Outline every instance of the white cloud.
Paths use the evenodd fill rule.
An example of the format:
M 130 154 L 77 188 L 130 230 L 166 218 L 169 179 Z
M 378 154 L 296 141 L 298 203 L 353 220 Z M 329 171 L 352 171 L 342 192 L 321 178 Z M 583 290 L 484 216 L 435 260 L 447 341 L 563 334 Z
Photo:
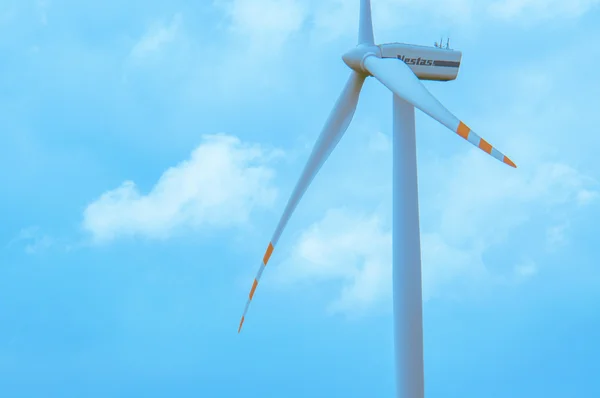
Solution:
M 279 46 L 288 39 L 290 35 L 300 30 L 307 16 L 308 9 L 304 1 L 296 0 L 215 0 L 214 4 L 224 10 L 230 21 L 230 26 L 231 31 L 243 38 L 251 46 Z M 272 47 L 264 50 L 273 51 L 277 49 Z
M 454 245 L 450 243 L 445 235 L 435 232 L 421 232 L 422 267 L 423 299 L 426 301 L 437 296 L 452 297 L 470 290 L 477 290 L 477 286 L 488 286 L 491 281 L 492 277 L 486 268 L 482 260 L 483 249 L 481 242 L 476 242 L 466 245 Z
M 328 41 L 343 36 L 356 35 L 359 15 L 359 1 L 337 0 L 214 0 L 213 3 L 224 11 L 228 18 L 230 30 L 244 39 L 247 44 L 256 48 L 266 45 L 265 51 L 272 51 L 281 46 L 294 34 L 305 28 L 319 41 Z M 395 29 L 400 26 L 419 20 L 429 19 L 433 16 L 438 17 L 437 21 L 444 23 L 448 21 L 463 22 L 469 19 L 477 2 L 473 0 L 429 0 L 418 2 L 407 0 L 380 0 L 372 2 L 373 19 L 377 32 Z
M 579 17 L 592 9 L 600 3 L 600 0 L 572 0 L 568 1 L 562 0 L 500 0 L 492 3 L 489 8 L 489 13 L 494 17 L 508 20 L 517 18 L 531 20 L 538 20 L 556 18 L 574 18 Z
M 579 195 L 585 188 L 586 177 L 566 165 L 554 163 L 543 163 L 531 169 L 510 169 L 477 152 L 472 152 L 465 157 L 440 163 L 436 170 L 420 174 L 420 178 L 430 178 L 435 175 L 440 182 L 436 192 L 423 192 L 421 197 L 436 198 L 430 205 L 421 208 L 422 229 L 421 238 L 423 269 L 423 292 L 425 300 L 435 297 L 446 297 L 487 288 L 490 283 L 502 283 L 513 280 L 513 273 L 498 273 L 489 269 L 482 258 L 488 249 L 506 244 L 513 232 L 524 226 L 538 229 L 533 222 L 565 206 L 572 211 Z M 391 296 L 391 230 L 379 220 L 390 216 L 384 214 L 358 215 L 350 209 L 328 211 L 324 218 L 305 230 L 292 248 L 290 258 L 280 266 L 278 279 L 286 283 L 307 282 L 342 281 L 342 287 L 338 297 L 330 305 L 329 309 L 350 313 L 370 308 L 376 303 Z M 532 259 L 511 267 L 518 280 L 532 276 L 539 271 Z M 549 239 L 562 239 L 562 229 L 549 232 Z M 423 214 L 423 208 L 427 208 L 428 214 Z
M 272 184 L 274 173 L 267 163 L 279 152 L 265 150 L 259 146 L 242 144 L 239 139 L 225 135 L 205 136 L 202 144 L 192 152 L 190 159 L 166 170 L 148 194 L 141 193 L 133 181 L 126 181 L 119 187 L 105 193 L 87 207 L 84 213 L 83 227 L 92 234 L 96 242 L 108 241 L 118 237 L 135 235 L 153 238 L 166 238 L 182 227 L 196 228 L 205 226 L 226 227 L 246 222 L 254 209 L 268 206 L 274 202 L 276 191 Z
M 528 21 L 533 22 L 551 19 L 580 17 L 599 4 L 600 0 L 499 0 L 492 2 L 484 2 L 476 0 L 374 0 L 372 4 L 372 15 L 376 38 L 385 36 L 401 27 L 412 25 L 434 27 L 443 31 L 471 25 L 478 25 L 490 20 L 501 20 L 508 23 Z M 356 37 L 359 14 L 359 0 L 307 0 L 303 3 L 302 11 L 293 15 L 302 15 L 315 40 L 327 42 L 342 37 Z M 274 3 L 278 5 L 273 8 L 274 12 L 267 14 L 265 27 L 271 26 L 272 17 L 284 1 L 274 0 L 221 0 L 236 5 L 237 13 L 244 18 L 238 18 L 252 23 L 240 24 L 252 31 L 261 31 L 260 22 L 263 17 L 260 12 L 267 4 Z M 285 3 L 290 3 L 289 12 L 280 18 L 292 30 L 297 30 L 301 18 L 289 19 L 292 10 L 299 10 L 297 0 L 286 0 Z
M 550 250 L 554 250 L 558 246 L 565 244 L 566 240 L 567 240 L 566 235 L 568 224 L 563 222 L 562 224 L 553 226 L 548 228 L 546 232 L 546 238 L 547 244 Z
M 17 6 L 17 1 L 10 2 L 12 3 L 5 2 L 2 4 L 2 8 L 0 10 L 0 27 L 5 24 L 7 24 L 15 21 L 16 18 L 19 14 L 19 9 Z
M 47 25 L 48 21 L 47 14 L 47 10 L 49 6 L 48 2 L 45 0 L 38 0 L 35 5 L 37 13 L 39 14 L 40 22 L 43 26 Z
M 531 164 L 513 171 L 492 163 L 484 156 L 474 150 L 467 155 L 455 160 L 442 163 L 436 173 L 446 176 L 441 181 L 439 187 L 441 194 L 435 204 L 440 214 L 440 230 L 455 242 L 462 242 L 473 237 L 492 241 L 506 237 L 511 229 L 535 216 L 536 212 L 576 203 L 579 196 L 589 188 L 588 177 L 563 163 L 543 162 L 536 164 Z
M 586 189 L 583 189 L 578 192 L 577 196 L 577 200 L 580 205 L 585 205 L 589 204 L 593 201 L 598 198 L 599 194 L 595 191 L 591 191 Z
M 530 259 L 526 259 L 520 263 L 515 267 L 515 272 L 516 276 L 520 279 L 524 279 L 529 278 L 536 274 L 538 271 L 538 266 L 534 261 Z
M 390 264 L 391 260 L 391 235 L 383 227 L 378 217 L 374 215 L 363 216 L 345 209 L 334 209 L 327 212 L 324 218 L 313 225 L 304 232 L 294 246 L 290 259 L 277 268 L 276 279 L 283 283 L 306 282 L 312 283 L 341 280 L 342 286 L 340 297 L 330 304 L 329 311 L 355 313 L 369 307 L 384 296 L 381 292 L 388 292 L 391 274 Z
M 470 0 L 426 0 L 422 1 L 400 0 L 379 0 L 372 2 L 372 16 L 376 41 L 379 33 L 384 33 L 412 23 L 426 21 L 430 23 L 433 18 L 439 24 L 463 23 L 471 18 L 477 2 Z M 315 2 L 312 10 L 313 28 L 316 37 L 326 41 L 335 39 L 339 37 L 357 35 L 360 1 L 334 0 L 322 0 Z
M 369 150 L 377 152 L 388 152 L 390 149 L 392 144 L 391 140 L 389 136 L 383 133 L 378 131 L 370 135 L 367 147 Z
M 459 284 L 506 279 L 507 275 L 494 275 L 486 266 L 483 259 L 485 252 L 494 247 L 502 247 L 511 240 L 513 234 L 527 227 L 532 236 L 543 233 L 547 228 L 548 217 L 567 217 L 579 208 L 578 196 L 589 188 L 590 179 L 573 168 L 561 163 L 543 162 L 525 165 L 517 170 L 500 167 L 474 151 L 466 157 L 442 162 L 427 174 L 439 176 L 441 182 L 438 186 L 439 194 L 430 204 L 435 210 L 428 218 L 428 230 L 436 230 L 437 245 L 459 251 L 452 254 L 441 250 L 438 255 L 424 244 L 424 271 L 429 273 L 425 279 L 433 287 L 440 287 L 427 291 L 430 296 L 443 295 Z M 555 244 L 565 239 L 563 227 L 548 233 L 548 239 L 553 239 Z M 441 269 L 450 266 L 456 269 L 457 255 L 462 268 L 442 274 Z M 534 275 L 528 272 L 532 267 L 525 267 L 519 274 Z M 529 254 L 534 255 L 534 248 L 528 247 Z M 448 280 L 440 281 L 440 275 Z
M 182 18 L 181 14 L 177 13 L 172 18 L 169 24 L 165 24 L 164 22 L 158 22 L 152 25 L 148 30 L 134 45 L 131 51 L 131 57 L 135 59 L 141 59 L 150 55 L 158 52 L 167 45 L 175 40 L 180 33 L 182 22 Z
M 16 244 L 22 243 L 27 254 L 37 254 L 46 250 L 53 246 L 55 243 L 54 239 L 42 232 L 41 228 L 38 226 L 32 226 L 20 230 L 16 237 L 11 240 L 7 245 L 6 248 L 10 248 Z

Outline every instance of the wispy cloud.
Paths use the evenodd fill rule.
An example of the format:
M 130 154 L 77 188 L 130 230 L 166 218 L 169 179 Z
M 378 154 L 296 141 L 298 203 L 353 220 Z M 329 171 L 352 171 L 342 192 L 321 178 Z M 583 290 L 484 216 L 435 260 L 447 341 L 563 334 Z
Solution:
M 560 224 L 549 227 L 546 232 L 546 239 L 549 250 L 555 250 L 556 248 L 565 244 L 567 240 L 566 235 L 568 231 L 568 224 L 569 223 L 565 222 Z
M 442 296 L 454 296 L 463 291 L 478 291 L 493 283 L 502 283 L 512 280 L 512 271 L 498 273 L 489 269 L 483 255 L 490 249 L 503 247 L 514 232 L 526 227 L 534 234 L 544 232 L 545 224 L 536 224 L 547 215 L 566 205 L 571 213 L 585 178 L 573 169 L 559 164 L 542 164 L 530 173 L 523 169 L 522 174 L 504 175 L 491 160 L 474 153 L 465 160 L 454 160 L 445 164 L 437 172 L 438 178 L 448 181 L 439 187 L 438 195 L 442 199 L 433 207 L 426 208 L 434 213 L 427 216 L 427 228 L 423 228 L 422 239 L 423 282 L 425 299 Z M 361 215 L 349 209 L 341 210 L 329 210 L 324 217 L 304 231 L 294 244 L 289 259 L 280 265 L 278 278 L 282 283 L 338 281 L 343 284 L 337 298 L 328 306 L 330 310 L 356 313 L 371 307 L 382 300 L 390 297 L 391 255 L 391 229 L 380 221 L 384 216 L 382 212 Z M 519 279 L 532 276 L 539 271 L 533 260 L 513 266 Z M 562 240 L 564 231 L 560 229 L 550 232 L 549 239 Z M 533 247 L 523 254 L 535 257 L 537 253 Z
M 598 192 L 585 189 L 583 189 L 578 192 L 577 196 L 577 200 L 580 205 L 585 205 L 589 204 L 598 198 L 599 196 Z
M 390 231 L 385 229 L 381 221 L 377 215 L 360 214 L 349 209 L 332 209 L 320 220 L 303 232 L 293 248 L 290 258 L 277 268 L 276 278 L 282 283 L 310 283 L 334 281 L 342 281 L 341 293 L 329 306 L 329 310 L 333 312 L 356 313 L 372 307 L 379 300 L 386 297 L 386 293 L 390 291 L 389 287 L 391 272 L 391 236 Z
M 376 35 L 388 31 L 417 22 L 429 22 L 434 19 L 444 25 L 460 22 L 464 23 L 469 21 L 478 3 L 471 0 L 427 0 L 418 2 L 405 0 L 381 0 L 372 2 L 372 17 Z M 331 0 L 314 1 L 311 11 L 313 33 L 321 40 L 328 41 L 344 36 L 355 36 L 357 32 L 357 27 L 359 15 L 359 1 Z
M 535 23 L 551 19 L 561 19 L 578 18 L 591 11 L 599 4 L 600 0 L 578 0 L 574 1 L 554 0 L 501 0 L 490 3 L 473 0 L 427 0 L 421 1 L 399 0 L 380 0 L 372 2 L 373 21 L 376 33 L 386 34 L 403 26 L 418 24 L 435 24 L 436 29 L 445 29 L 449 27 L 464 27 L 468 25 L 478 25 L 485 21 L 501 21 L 508 24 L 527 22 Z M 311 1 L 310 17 L 314 34 L 321 40 L 329 41 L 340 37 L 356 36 L 359 10 L 359 1 L 332 0 Z
M 22 246 L 27 254 L 38 254 L 52 247 L 56 243 L 53 238 L 43 232 L 39 226 L 31 226 L 33 227 L 22 228 L 19 232 L 6 246 L 6 248 L 14 247 L 16 245 L 22 245 Z
M 521 262 L 515 267 L 515 273 L 517 277 L 521 280 L 529 278 L 535 275 L 538 271 L 538 266 L 532 259 L 526 259 Z
M 488 12 L 495 17 L 508 20 L 513 19 L 518 19 L 534 21 L 538 20 L 558 18 L 574 18 L 579 17 L 600 4 L 600 0 L 575 0 L 571 1 L 557 0 L 500 0 L 492 3 L 489 7 Z
M 229 28 L 231 32 L 241 37 L 252 47 L 257 48 L 263 46 L 269 46 L 264 51 L 273 52 L 288 39 L 290 35 L 301 30 L 308 13 L 308 8 L 306 2 L 297 0 L 215 0 L 214 4 L 223 10 L 229 21 Z
M 159 52 L 164 47 L 175 40 L 180 32 L 182 21 L 182 15 L 179 12 L 172 17 L 171 21 L 167 24 L 162 21 L 155 22 L 141 38 L 134 45 L 131 51 L 131 57 L 135 59 L 142 59 L 150 55 Z
M 84 210 L 83 228 L 91 233 L 96 242 L 106 242 L 122 236 L 140 236 L 152 238 L 166 238 L 179 228 L 187 227 L 194 228 L 209 226 L 226 227 L 246 222 L 254 209 L 267 206 L 273 202 L 276 196 L 276 190 L 272 183 L 274 173 L 267 163 L 280 152 L 267 150 L 257 145 L 244 144 L 237 138 L 221 134 L 205 136 L 201 145 L 193 151 L 189 159 L 165 171 L 148 194 L 141 193 L 133 181 L 124 181 L 120 187 L 104 193 Z

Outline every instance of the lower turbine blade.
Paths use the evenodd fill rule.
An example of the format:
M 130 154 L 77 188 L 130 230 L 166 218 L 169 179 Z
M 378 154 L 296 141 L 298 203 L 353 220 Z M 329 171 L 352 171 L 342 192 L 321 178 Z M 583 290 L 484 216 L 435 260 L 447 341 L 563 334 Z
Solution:
M 255 278 L 237 331 L 240 332 L 247 312 L 263 272 L 279 239 L 291 216 L 308 187 L 347 129 L 355 112 L 360 92 L 366 76 L 353 71 L 328 118 L 297 183 L 281 217 L 266 251 L 256 277 Z
M 364 61 L 364 66 L 370 73 L 395 94 L 402 98 L 433 118 L 475 146 L 499 160 L 511 166 L 516 168 L 514 162 L 475 133 L 441 104 L 426 88 L 406 64 L 400 60 L 388 58 L 384 59 L 369 55 Z

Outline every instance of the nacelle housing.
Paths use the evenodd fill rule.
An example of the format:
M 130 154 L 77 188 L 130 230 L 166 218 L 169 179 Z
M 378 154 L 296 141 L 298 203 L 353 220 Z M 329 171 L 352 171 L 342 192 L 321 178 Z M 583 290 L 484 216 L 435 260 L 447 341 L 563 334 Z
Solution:
M 444 48 L 423 46 L 403 43 L 389 43 L 379 45 L 382 58 L 396 58 L 406 63 L 420 80 L 448 81 L 456 79 L 459 70 L 462 54 L 460 51 Z

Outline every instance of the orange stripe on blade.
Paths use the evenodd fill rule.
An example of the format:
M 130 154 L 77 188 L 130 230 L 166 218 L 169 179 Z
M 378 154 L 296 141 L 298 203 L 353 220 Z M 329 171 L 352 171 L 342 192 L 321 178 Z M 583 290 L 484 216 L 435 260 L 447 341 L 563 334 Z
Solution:
M 480 139 L 479 148 L 481 149 L 489 154 L 491 154 L 492 150 L 492 146 L 486 141 L 482 138 Z
M 258 281 L 255 279 L 252 286 L 249 296 L 249 299 L 252 300 L 254 294 L 257 287 Z
M 242 326 L 244 322 L 244 316 L 242 316 L 239 326 L 238 331 L 239 334 L 242 328 Z
M 505 163 L 511 166 L 512 167 L 516 168 L 517 167 L 513 161 L 511 160 L 506 156 L 504 156 L 503 161 Z
M 467 126 L 461 121 L 459 124 L 457 131 L 457 134 L 461 136 L 463 138 L 467 140 L 470 132 L 470 128 Z
M 263 258 L 263 264 L 265 265 L 267 264 L 274 249 L 272 243 L 269 243 L 268 247 Z

